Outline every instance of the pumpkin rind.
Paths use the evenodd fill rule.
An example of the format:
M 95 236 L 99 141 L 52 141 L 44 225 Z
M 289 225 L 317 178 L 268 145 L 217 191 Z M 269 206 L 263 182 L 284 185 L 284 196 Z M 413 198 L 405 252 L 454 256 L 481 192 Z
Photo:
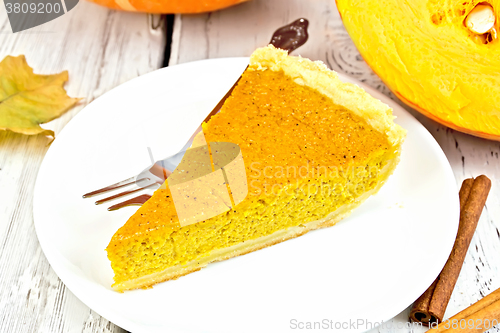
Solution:
M 225 8 L 249 0 L 88 0 L 90 1 L 108 8 L 129 11 L 134 11 L 152 13 L 175 13 L 192 14 L 213 11 Z
M 478 4 L 485 1 L 439 1 L 408 0 L 404 2 L 396 0 L 377 1 L 373 0 L 356 1 L 348 0 L 337 0 L 337 7 L 348 32 L 366 62 L 393 92 L 404 102 L 432 119 L 457 130 L 477 136 L 500 141 L 500 44 L 497 39 L 485 44 L 463 24 L 471 10 Z M 495 28 L 499 32 L 500 1 L 487 1 L 493 7 L 496 17 Z

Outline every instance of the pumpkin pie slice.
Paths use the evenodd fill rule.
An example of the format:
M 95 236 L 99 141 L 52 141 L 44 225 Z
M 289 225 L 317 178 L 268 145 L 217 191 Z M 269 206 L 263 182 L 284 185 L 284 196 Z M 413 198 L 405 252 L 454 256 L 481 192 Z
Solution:
M 270 46 L 255 50 L 250 59 L 250 65 L 219 113 L 202 126 L 207 145 L 198 147 L 194 156 L 203 156 L 204 162 L 197 161 L 197 170 L 205 169 L 205 176 L 169 179 L 113 236 L 106 250 L 115 274 L 113 288 L 118 291 L 150 287 L 157 283 L 177 278 L 201 269 L 210 263 L 235 257 L 303 235 L 311 230 L 332 226 L 381 188 L 398 164 L 405 131 L 393 122 L 394 117 L 390 108 L 354 84 L 341 82 L 336 74 L 320 62 L 313 62 L 305 58 L 288 56 L 285 51 Z M 200 206 L 180 206 L 178 198 L 182 194 L 197 202 L 201 202 Z M 198 192 L 185 185 L 187 181 L 210 184 Z M 235 150 L 218 164 L 216 156 L 222 148 Z M 189 207 L 197 219 L 190 220 L 184 216 L 184 207 Z M 221 209 L 218 214 L 204 214 L 206 208 Z M 239 171 L 233 173 L 227 165 L 239 165 Z M 204 205 L 214 199 L 217 205 Z M 191 190 L 199 196 L 185 194 Z

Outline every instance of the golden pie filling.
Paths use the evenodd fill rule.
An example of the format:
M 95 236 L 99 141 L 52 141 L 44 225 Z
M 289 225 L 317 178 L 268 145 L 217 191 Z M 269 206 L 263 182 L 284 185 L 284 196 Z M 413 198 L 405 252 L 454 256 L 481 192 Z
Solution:
M 252 55 L 249 67 L 219 113 L 203 126 L 206 142 L 233 142 L 241 148 L 249 192 L 243 201 L 226 212 L 203 221 L 181 227 L 169 187 L 160 189 L 116 232 L 107 248 L 108 256 L 115 274 L 113 287 L 119 291 L 138 288 L 143 288 L 196 271 L 210 263 L 254 251 L 306 233 L 310 230 L 333 225 L 381 187 L 397 165 L 405 131 L 394 124 L 391 109 L 354 85 L 341 82 L 333 72 L 320 63 L 301 58 L 287 56 L 285 52 L 271 47 L 259 49 Z

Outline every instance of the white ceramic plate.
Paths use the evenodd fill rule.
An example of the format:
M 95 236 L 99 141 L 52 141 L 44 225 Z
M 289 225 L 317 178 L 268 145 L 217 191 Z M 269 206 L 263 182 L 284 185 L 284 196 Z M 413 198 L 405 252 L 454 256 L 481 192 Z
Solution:
M 213 264 L 202 270 L 176 280 L 160 284 L 149 290 L 138 290 L 120 294 L 111 289 L 113 273 L 104 250 L 113 234 L 137 208 L 130 207 L 113 212 L 106 211 L 107 205 L 95 206 L 92 199 L 82 199 L 82 194 L 136 174 L 151 163 L 147 148 L 151 148 L 155 159 L 160 159 L 180 149 L 198 125 L 244 70 L 248 58 L 227 58 L 195 62 L 162 69 L 127 82 L 91 103 L 68 124 L 49 149 L 39 172 L 34 196 L 34 221 L 41 246 L 52 267 L 69 289 L 94 311 L 131 332 L 274 332 L 293 332 L 309 321 L 339 327 L 355 320 L 356 324 L 347 326 L 353 331 L 366 331 L 371 323 L 388 320 L 410 305 L 432 282 L 441 270 L 451 250 L 457 230 L 459 206 L 456 184 L 449 163 L 437 143 L 422 125 L 397 104 L 377 91 L 358 83 L 372 95 L 393 107 L 398 123 L 408 131 L 400 163 L 394 174 L 378 194 L 369 199 L 348 218 L 331 228 L 311 232 L 306 235 L 244 256 Z

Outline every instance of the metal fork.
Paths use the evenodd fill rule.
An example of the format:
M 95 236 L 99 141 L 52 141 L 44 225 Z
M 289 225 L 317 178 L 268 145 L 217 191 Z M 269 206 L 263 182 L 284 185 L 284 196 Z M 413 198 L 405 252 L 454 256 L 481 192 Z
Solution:
M 144 189 L 159 188 L 180 163 L 187 149 L 190 148 L 196 135 L 203 130 L 201 124 L 188 141 L 180 151 L 174 155 L 161 160 L 157 161 L 137 175 L 116 183 L 94 191 L 84 194 L 82 198 L 87 198 L 114 190 L 134 185 L 134 187 L 123 192 L 96 201 L 95 204 L 101 204 L 123 196 L 138 192 Z M 301 18 L 276 30 L 273 35 L 269 44 L 286 51 L 289 53 L 301 46 L 307 41 L 308 37 L 307 29 L 308 25 L 308 19 Z M 144 194 L 119 203 L 109 207 L 108 210 L 114 210 L 131 205 L 140 205 L 147 201 L 151 196 L 148 194 Z M 218 113 L 226 100 L 229 97 L 241 78 L 240 77 L 205 119 L 202 123 L 209 121 L 211 117 Z

